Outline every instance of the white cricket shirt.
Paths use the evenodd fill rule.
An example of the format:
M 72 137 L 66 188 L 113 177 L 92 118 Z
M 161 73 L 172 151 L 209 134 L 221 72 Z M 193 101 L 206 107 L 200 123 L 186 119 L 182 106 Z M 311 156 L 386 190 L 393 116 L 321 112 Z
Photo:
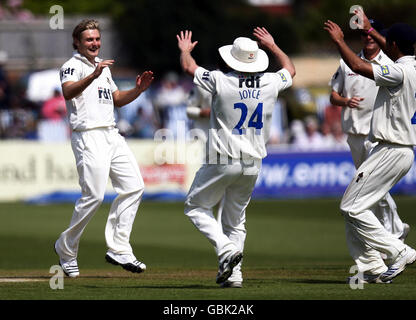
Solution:
M 348 134 L 353 134 L 368 135 L 370 130 L 370 126 L 373 108 L 376 96 L 379 89 L 376 85 L 374 81 L 370 79 L 353 72 L 341 58 L 339 67 L 331 79 L 331 85 L 332 89 L 341 95 L 346 98 L 351 98 L 355 96 L 363 98 L 365 99 L 360 102 L 359 108 L 342 107 L 341 122 L 343 131 Z M 362 50 L 358 55 L 362 59 L 376 65 L 384 65 L 393 63 L 381 49 L 376 57 L 370 61 L 365 58 Z
M 210 132 L 208 142 L 209 154 L 216 153 L 234 159 L 245 159 L 249 158 L 262 159 L 267 155 L 266 146 L 270 131 L 271 117 L 279 92 L 292 85 L 292 77 L 285 68 L 275 73 L 243 73 L 234 71 L 226 74 L 220 71 L 210 71 L 198 66 L 194 76 L 194 83 L 212 94 L 212 104 L 210 120 Z
M 416 63 L 415 56 L 403 56 L 393 64 L 377 66 L 373 64 L 373 72 L 376 85 L 380 87 L 375 103 L 373 116 L 371 126 L 370 139 L 374 141 L 384 141 L 397 144 L 412 146 L 416 145 Z
M 93 81 L 81 94 L 70 100 L 66 100 L 66 105 L 68 113 L 71 130 L 81 131 L 95 128 L 115 126 L 114 111 L 114 106 L 112 93 L 118 89 L 113 80 L 111 74 L 110 69 L 106 66 L 98 78 Z M 96 66 L 89 62 L 87 58 L 76 52 L 72 58 L 67 61 L 62 67 L 60 71 L 61 84 L 70 81 L 79 81 L 94 72 Z M 96 64 L 102 59 L 96 58 Z
M 209 92 L 198 86 L 196 86 L 191 89 L 187 102 L 187 114 L 189 118 L 193 119 L 195 127 L 200 129 L 204 131 L 208 139 L 208 132 L 210 124 L 210 121 L 208 117 L 204 118 L 199 115 L 200 110 L 205 108 L 211 109 L 212 100 L 212 96 Z

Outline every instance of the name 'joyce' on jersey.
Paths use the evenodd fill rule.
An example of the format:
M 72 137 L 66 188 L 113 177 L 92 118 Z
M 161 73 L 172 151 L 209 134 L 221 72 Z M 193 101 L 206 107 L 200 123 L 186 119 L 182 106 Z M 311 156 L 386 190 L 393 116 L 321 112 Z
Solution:
M 247 89 L 244 89 L 238 92 L 241 100 L 248 99 L 259 99 L 261 90 L 257 89 L 254 88 L 260 88 L 260 76 L 258 75 L 256 76 L 252 75 L 247 77 L 243 75 L 239 76 L 239 88 L 243 88 L 244 85 Z

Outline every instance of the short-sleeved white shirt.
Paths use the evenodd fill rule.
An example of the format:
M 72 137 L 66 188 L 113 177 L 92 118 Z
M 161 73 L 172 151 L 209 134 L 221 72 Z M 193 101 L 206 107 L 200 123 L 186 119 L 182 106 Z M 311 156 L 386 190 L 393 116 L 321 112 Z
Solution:
M 416 145 L 416 63 L 415 56 L 403 56 L 393 64 L 378 66 L 373 64 L 373 72 L 376 85 L 380 87 L 378 94 L 376 98 L 371 126 L 370 139 L 374 141 L 384 141 L 397 144 L 411 146 Z
M 198 109 L 199 111 L 202 109 L 210 109 L 212 104 L 212 96 L 209 92 L 202 88 L 198 86 L 194 86 L 191 90 L 188 97 L 187 102 L 187 110 Z M 193 119 L 195 128 L 202 129 L 207 136 L 208 139 L 208 133 L 210 122 L 208 117 L 203 117 L 198 116 L 191 118 Z M 189 113 L 187 117 L 190 117 Z
M 115 126 L 114 111 L 114 106 L 112 93 L 118 89 L 113 80 L 111 74 L 110 69 L 106 66 L 98 78 L 93 81 L 81 94 L 70 100 L 66 100 L 66 105 L 68 112 L 69 120 L 71 129 L 77 131 L 89 130 L 94 128 Z M 96 66 L 87 60 L 87 58 L 76 52 L 71 59 L 64 63 L 60 70 L 60 78 L 62 84 L 69 81 L 79 81 L 94 72 Z M 96 64 L 102 60 L 96 57 Z
M 341 58 L 339 67 L 333 76 L 330 84 L 333 90 L 346 98 L 351 98 L 355 96 L 363 98 L 365 99 L 360 102 L 359 108 L 342 107 L 341 122 L 344 133 L 351 134 L 368 135 L 370 130 L 370 125 L 374 103 L 379 88 L 375 84 L 374 80 L 368 78 L 360 75 L 352 71 Z M 362 59 L 376 65 L 384 65 L 393 63 L 381 49 L 376 57 L 370 61 L 365 58 L 363 51 L 362 51 L 357 55 Z
M 275 73 L 243 73 L 234 71 L 225 74 L 220 71 L 210 71 L 198 66 L 194 76 L 194 83 L 211 93 L 213 97 L 210 121 L 210 133 L 208 141 L 209 154 L 216 153 L 234 159 L 250 158 L 263 159 L 267 154 L 265 145 L 269 137 L 272 114 L 279 92 L 292 85 L 292 77 L 286 69 L 282 69 Z

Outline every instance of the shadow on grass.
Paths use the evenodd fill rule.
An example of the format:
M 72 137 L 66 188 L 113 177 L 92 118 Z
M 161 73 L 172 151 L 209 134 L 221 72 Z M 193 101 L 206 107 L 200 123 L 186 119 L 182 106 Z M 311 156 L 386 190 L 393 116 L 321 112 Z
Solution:
M 123 289 L 204 289 L 202 290 L 210 289 L 214 289 L 219 288 L 219 286 L 209 285 L 202 285 L 198 284 L 196 285 L 148 285 L 128 286 L 130 285 L 122 286 L 109 286 L 87 285 L 83 285 L 82 287 L 90 289 L 112 289 L 116 288 Z
M 331 280 L 313 279 L 287 279 L 284 281 L 293 283 L 312 284 L 347 284 L 346 281 L 335 280 Z

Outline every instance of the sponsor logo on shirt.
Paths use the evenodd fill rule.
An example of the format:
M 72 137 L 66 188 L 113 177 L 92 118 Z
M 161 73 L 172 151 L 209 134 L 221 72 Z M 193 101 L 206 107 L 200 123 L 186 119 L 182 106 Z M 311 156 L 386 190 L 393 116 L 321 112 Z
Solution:
M 280 76 L 283 82 L 287 82 L 287 80 L 284 74 L 283 73 L 279 73 Z
M 98 95 L 99 103 L 108 104 L 112 104 L 112 94 L 110 90 L 111 89 L 106 88 L 98 87 Z
M 75 70 L 76 69 L 72 68 L 69 67 L 61 71 L 61 78 L 64 78 L 66 74 L 67 75 L 73 75 L 73 74 Z
M 382 75 L 388 75 L 390 73 L 389 70 L 388 66 L 384 65 L 385 66 L 381 66 Z

